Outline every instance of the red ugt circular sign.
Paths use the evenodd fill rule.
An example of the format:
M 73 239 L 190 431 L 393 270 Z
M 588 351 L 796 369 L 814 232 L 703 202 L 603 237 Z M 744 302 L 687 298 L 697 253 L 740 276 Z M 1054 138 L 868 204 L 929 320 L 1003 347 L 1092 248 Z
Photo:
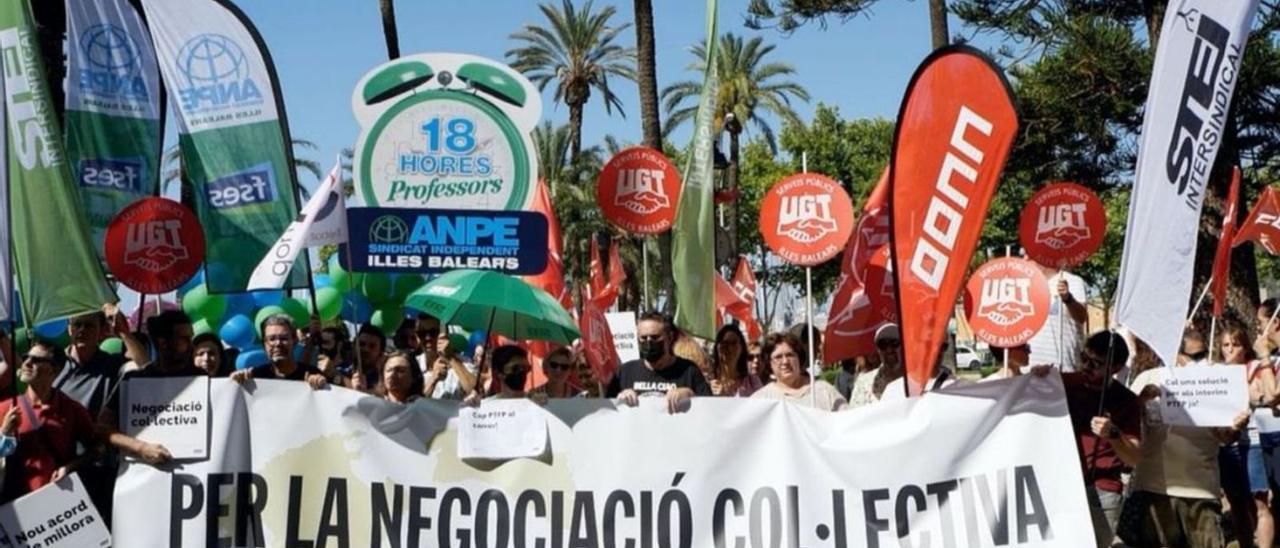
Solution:
M 853 207 L 847 193 L 833 180 L 825 176 L 812 173 L 802 173 L 787 177 L 772 187 L 761 202 L 760 229 L 767 245 L 778 255 L 789 263 L 805 266 L 812 266 L 823 263 L 841 252 L 848 241 L 854 225 Z
M 1048 317 L 1050 298 L 1046 279 L 1037 265 L 1027 260 L 1016 258 L 1001 258 L 984 263 L 971 277 L 966 288 L 964 305 L 969 324 L 978 338 L 993 346 L 1007 348 L 1019 346 L 1029 341 L 1043 326 Z
M 1060 270 L 1071 268 L 1082 263 L 1100 247 L 1106 231 L 1106 218 L 1104 206 L 1098 196 L 1090 190 L 1078 184 L 1063 182 L 1049 185 L 1037 192 L 1027 204 L 1022 212 L 1020 222 L 1020 240 L 1029 258 L 1043 265 Z
M 160 294 L 177 289 L 194 275 L 204 260 L 205 242 L 202 229 L 194 214 L 178 202 L 157 197 L 137 200 L 118 213 L 108 227 L 105 240 L 105 251 L 108 267 L 120 282 L 130 288 L 145 294 Z
M 669 229 L 673 223 L 681 189 L 680 175 L 673 164 L 659 151 L 646 147 L 631 147 L 620 152 L 611 159 L 602 170 L 597 181 L 597 200 L 605 216 L 612 224 L 631 233 L 649 235 L 662 233 Z

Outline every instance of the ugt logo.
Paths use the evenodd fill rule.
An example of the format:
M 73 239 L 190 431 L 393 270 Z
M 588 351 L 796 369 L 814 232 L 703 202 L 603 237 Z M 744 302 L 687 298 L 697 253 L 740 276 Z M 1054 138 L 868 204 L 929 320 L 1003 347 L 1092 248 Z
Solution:
M 85 62 L 78 76 L 78 85 L 81 92 L 87 95 L 110 99 L 121 99 L 135 101 L 148 101 L 149 95 L 145 81 L 142 76 L 139 49 L 125 29 L 109 24 L 99 24 L 87 28 L 79 37 L 79 50 Z
M 1086 205 L 1082 203 L 1065 203 L 1040 207 L 1035 241 L 1057 251 L 1069 248 L 1091 237 L 1091 232 L 1085 220 L 1085 213 Z
M 812 195 L 784 196 L 781 202 L 777 232 L 803 244 L 809 244 L 817 241 L 827 235 L 837 232 L 837 226 L 831 211 L 831 196 L 827 194 Z
M 174 219 L 133 223 L 128 225 L 124 260 L 125 264 L 153 273 L 163 272 L 179 262 L 188 259 L 189 255 L 187 248 L 181 241 L 181 221 Z
M 228 37 L 217 34 L 200 34 L 184 44 L 177 55 L 177 69 L 186 80 L 185 85 L 178 90 L 184 111 L 196 112 L 254 105 L 264 103 L 263 95 L 252 77 L 252 71 L 246 55 L 239 45 Z
M 641 215 L 649 215 L 670 206 L 670 200 L 666 194 L 663 186 L 665 174 L 663 169 L 624 169 L 619 171 L 616 187 L 615 204 L 633 213 Z
M 1027 278 L 1000 278 L 983 280 L 980 304 L 977 315 L 986 318 L 997 325 L 1007 327 L 1035 314 L 1035 310 L 1030 301 L 1030 288 L 1031 280 Z

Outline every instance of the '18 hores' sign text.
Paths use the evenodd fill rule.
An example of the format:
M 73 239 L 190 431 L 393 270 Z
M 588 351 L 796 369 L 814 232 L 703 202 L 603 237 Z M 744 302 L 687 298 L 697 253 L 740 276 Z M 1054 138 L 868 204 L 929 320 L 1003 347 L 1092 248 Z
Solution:
M 1207 15 L 1192 9 L 1176 13 L 1181 24 L 1173 26 L 1178 32 L 1194 30 L 1195 35 L 1167 157 L 1166 172 L 1169 183 L 1176 185 L 1178 194 L 1183 197 L 1188 207 L 1197 211 L 1203 199 L 1203 193 L 1222 135 L 1242 53 L 1241 48 L 1230 41 L 1231 35 L 1227 28 Z

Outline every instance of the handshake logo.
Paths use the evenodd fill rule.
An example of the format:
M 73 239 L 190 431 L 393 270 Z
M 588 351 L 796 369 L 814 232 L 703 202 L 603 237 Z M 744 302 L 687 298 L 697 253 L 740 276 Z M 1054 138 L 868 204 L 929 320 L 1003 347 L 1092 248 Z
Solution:
M 619 171 L 617 183 L 617 193 L 615 197 L 615 205 L 639 215 L 649 215 L 670 206 L 670 201 L 664 190 L 663 185 L 665 175 L 662 169 L 628 169 Z
M 1067 203 L 1050 205 L 1042 207 L 1039 212 L 1035 241 L 1057 251 L 1068 249 L 1090 238 L 1092 234 L 1085 220 L 1085 203 Z
M 181 261 L 189 258 L 189 252 L 181 240 L 181 222 L 177 220 L 164 220 L 129 224 L 128 228 L 124 263 L 150 273 L 162 273 Z
M 831 210 L 831 195 L 800 195 L 783 197 L 779 214 L 777 232 L 803 244 L 811 244 L 830 234 L 837 232 L 837 225 Z
M 1013 325 L 1035 314 L 1035 309 L 1030 300 L 1030 288 L 1031 280 L 1026 278 L 1002 278 L 983 280 L 981 301 L 977 314 L 988 319 L 995 324 L 1004 327 Z

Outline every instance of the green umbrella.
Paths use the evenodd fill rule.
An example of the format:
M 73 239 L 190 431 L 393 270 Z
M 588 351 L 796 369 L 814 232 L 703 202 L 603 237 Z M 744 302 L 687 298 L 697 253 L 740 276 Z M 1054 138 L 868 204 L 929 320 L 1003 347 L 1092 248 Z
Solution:
M 514 277 L 495 272 L 468 270 L 455 270 L 440 276 L 411 293 L 405 300 L 405 305 L 439 318 L 441 322 L 471 330 L 482 329 L 488 334 L 499 334 L 515 340 L 542 340 L 568 344 L 580 337 L 580 333 L 567 311 L 549 294 Z

